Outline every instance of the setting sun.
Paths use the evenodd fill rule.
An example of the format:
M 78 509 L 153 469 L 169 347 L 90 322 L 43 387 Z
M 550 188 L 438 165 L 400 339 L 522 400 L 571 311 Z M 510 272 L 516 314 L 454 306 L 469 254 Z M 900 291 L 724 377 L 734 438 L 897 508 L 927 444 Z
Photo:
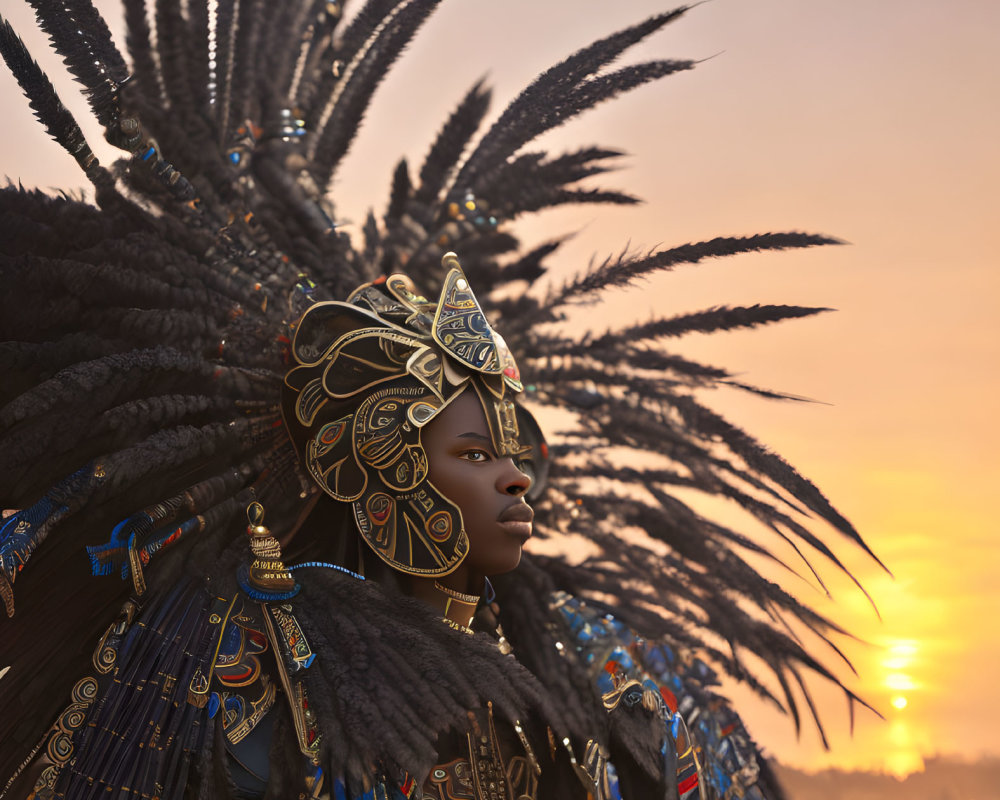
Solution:
M 906 698 L 902 696 L 894 696 L 891 701 L 891 705 L 898 710 L 904 709 L 909 704 Z

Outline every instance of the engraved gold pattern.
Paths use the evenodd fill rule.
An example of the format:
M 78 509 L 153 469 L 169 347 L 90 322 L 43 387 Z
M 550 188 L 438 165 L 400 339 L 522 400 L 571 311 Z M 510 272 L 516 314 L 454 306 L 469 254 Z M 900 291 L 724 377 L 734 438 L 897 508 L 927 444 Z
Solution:
M 319 487 L 335 499 L 353 504 L 352 513 L 361 536 L 379 557 L 395 569 L 413 575 L 441 577 L 455 571 L 469 549 L 459 510 L 431 484 L 419 431 L 472 384 L 483 407 L 494 447 L 500 456 L 519 456 L 527 450 L 519 444 L 517 415 L 512 396 L 523 389 L 516 364 L 504 340 L 491 328 L 453 252 L 441 260 L 449 271 L 437 304 L 426 301 L 406 276 L 394 275 L 357 288 L 346 301 L 313 304 L 298 322 L 291 350 L 297 364 L 285 376 L 285 386 L 292 391 L 283 412 L 291 434 L 301 448 L 306 468 Z

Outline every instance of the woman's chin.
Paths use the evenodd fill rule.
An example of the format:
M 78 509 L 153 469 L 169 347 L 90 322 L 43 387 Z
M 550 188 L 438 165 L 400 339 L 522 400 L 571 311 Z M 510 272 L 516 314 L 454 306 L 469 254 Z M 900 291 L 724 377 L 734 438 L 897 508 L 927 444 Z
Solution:
M 516 569 L 521 560 L 522 554 L 522 550 L 519 545 L 516 550 L 517 551 L 503 557 L 492 560 L 487 569 L 483 569 L 483 574 L 490 576 L 497 576 L 506 574 Z

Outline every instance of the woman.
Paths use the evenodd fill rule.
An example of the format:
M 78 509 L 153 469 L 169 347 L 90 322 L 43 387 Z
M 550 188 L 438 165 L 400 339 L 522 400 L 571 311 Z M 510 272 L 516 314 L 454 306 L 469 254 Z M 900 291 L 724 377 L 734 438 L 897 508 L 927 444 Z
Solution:
M 732 500 L 779 533 L 832 554 L 795 515 L 812 513 L 860 543 L 858 535 L 815 488 L 775 455 L 698 403 L 694 391 L 732 378 L 654 347 L 662 332 L 744 325 L 814 312 L 807 308 L 731 309 L 634 325 L 581 342 L 557 326 L 565 309 L 657 269 L 734 252 L 818 245 L 833 239 L 796 233 L 726 238 L 610 260 L 545 295 L 523 289 L 541 279 L 557 242 L 522 251 L 504 223 L 524 213 L 569 202 L 633 202 L 631 197 L 578 183 L 607 170 L 615 151 L 592 148 L 555 156 L 523 149 L 540 134 L 621 92 L 693 65 L 664 59 L 609 70 L 613 59 L 684 12 L 666 12 L 597 41 L 545 72 L 480 136 L 489 93 L 476 83 L 446 122 L 415 177 L 400 163 L 383 220 L 369 219 L 359 244 L 337 230 L 326 191 L 380 79 L 435 6 L 430 0 L 373 1 L 346 21 L 339 3 L 287 3 L 272 12 L 252 3 L 127 4 L 129 66 L 88 0 L 35 4 L 39 22 L 79 82 L 107 139 L 128 155 L 109 169 L 97 162 L 80 129 L 10 27 L 0 24 L 0 50 L 49 134 L 74 156 L 93 184 L 96 205 L 9 188 L 0 194 L 3 386 L 0 390 L 0 591 L 6 610 L 0 701 L 1 770 L 10 796 L 99 792 L 162 797 L 316 793 L 461 792 L 460 772 L 481 796 L 517 790 L 543 797 L 613 793 L 616 778 L 631 796 L 738 792 L 759 778 L 754 748 L 722 702 L 703 690 L 713 676 L 699 657 L 772 696 L 743 666 L 742 652 L 759 655 L 792 713 L 801 669 L 831 677 L 780 621 L 799 620 L 823 637 L 836 628 L 756 572 L 740 555 L 764 547 L 689 508 L 669 491 L 677 485 Z M 581 563 L 554 556 L 516 559 L 528 520 L 519 492 L 531 497 L 538 536 L 582 535 L 592 553 Z M 439 274 L 441 255 L 454 248 L 526 370 L 524 380 L 460 273 Z M 532 404 L 563 411 L 568 431 L 550 448 L 515 398 L 521 386 Z M 463 471 L 504 469 L 480 498 L 440 473 L 456 457 Z M 457 413 L 461 440 L 485 443 L 470 400 L 478 401 L 490 442 L 457 455 L 445 445 Z M 405 279 L 376 279 L 403 270 L 422 287 L 441 286 L 441 301 L 428 304 Z M 530 444 L 534 486 L 510 469 Z M 511 569 L 498 578 L 495 608 L 484 577 Z M 250 507 L 249 548 L 241 518 Z
M 619 775 L 629 796 L 655 796 L 673 792 L 676 764 L 673 725 L 684 721 L 622 670 L 607 670 L 616 683 L 599 698 L 593 670 L 576 658 L 572 633 L 559 617 L 550 586 L 540 592 L 523 587 L 512 609 L 534 616 L 534 626 L 516 622 L 511 634 L 524 645 L 529 672 L 518 670 L 502 626 L 504 597 L 498 607 L 488 578 L 512 573 L 521 560 L 521 548 L 531 534 L 532 511 L 524 500 L 544 444 L 530 441 L 531 417 L 513 401 L 522 390 L 519 370 L 503 339 L 491 329 L 453 253 L 443 259 L 448 271 L 438 304 L 429 303 L 402 274 L 356 289 L 346 303 L 319 303 L 308 310 L 297 327 L 291 350 L 294 364 L 285 379 L 284 418 L 310 475 L 327 495 L 350 506 L 347 524 L 311 523 L 314 548 L 337 551 L 341 565 L 348 563 L 432 607 L 454 629 L 469 634 L 483 597 L 476 624 L 495 634 L 497 647 L 486 649 L 503 676 L 483 683 L 478 671 L 458 668 L 469 657 L 459 640 L 439 652 L 433 643 L 418 647 L 423 659 L 441 658 L 440 670 L 454 675 L 438 684 L 450 695 L 461 694 L 461 679 L 477 690 L 443 727 L 417 732 L 420 737 L 437 733 L 435 764 L 422 787 L 430 797 L 485 797 L 618 796 Z M 538 698 L 536 708 L 522 702 L 518 712 L 502 701 L 501 684 L 510 681 L 515 692 Z M 550 704 L 557 696 L 587 711 L 563 721 Z M 366 761 L 385 765 L 393 755 L 370 744 Z M 660 756 L 639 764 L 634 739 Z M 616 710 L 629 689 L 634 694 L 632 711 Z M 616 727 L 604 716 L 603 709 L 615 709 Z M 339 541 L 330 542 L 330 527 L 339 528 Z M 616 767 L 607 767 L 611 750 L 617 753 Z M 690 772 L 694 758 L 688 756 L 681 769 Z M 430 689 L 412 690 L 418 697 L 432 694 Z

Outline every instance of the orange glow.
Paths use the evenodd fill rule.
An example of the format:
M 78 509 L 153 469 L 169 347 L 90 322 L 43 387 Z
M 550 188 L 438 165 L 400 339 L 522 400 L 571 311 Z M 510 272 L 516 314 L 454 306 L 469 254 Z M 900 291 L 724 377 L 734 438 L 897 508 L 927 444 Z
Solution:
M 909 676 L 901 673 L 892 673 L 887 676 L 885 680 L 886 687 L 895 691 L 907 691 L 916 688 L 915 684 Z
M 885 759 L 885 763 L 886 771 L 899 777 L 903 777 L 911 773 L 922 771 L 924 767 L 924 760 L 919 752 L 911 750 L 902 750 L 886 754 Z

